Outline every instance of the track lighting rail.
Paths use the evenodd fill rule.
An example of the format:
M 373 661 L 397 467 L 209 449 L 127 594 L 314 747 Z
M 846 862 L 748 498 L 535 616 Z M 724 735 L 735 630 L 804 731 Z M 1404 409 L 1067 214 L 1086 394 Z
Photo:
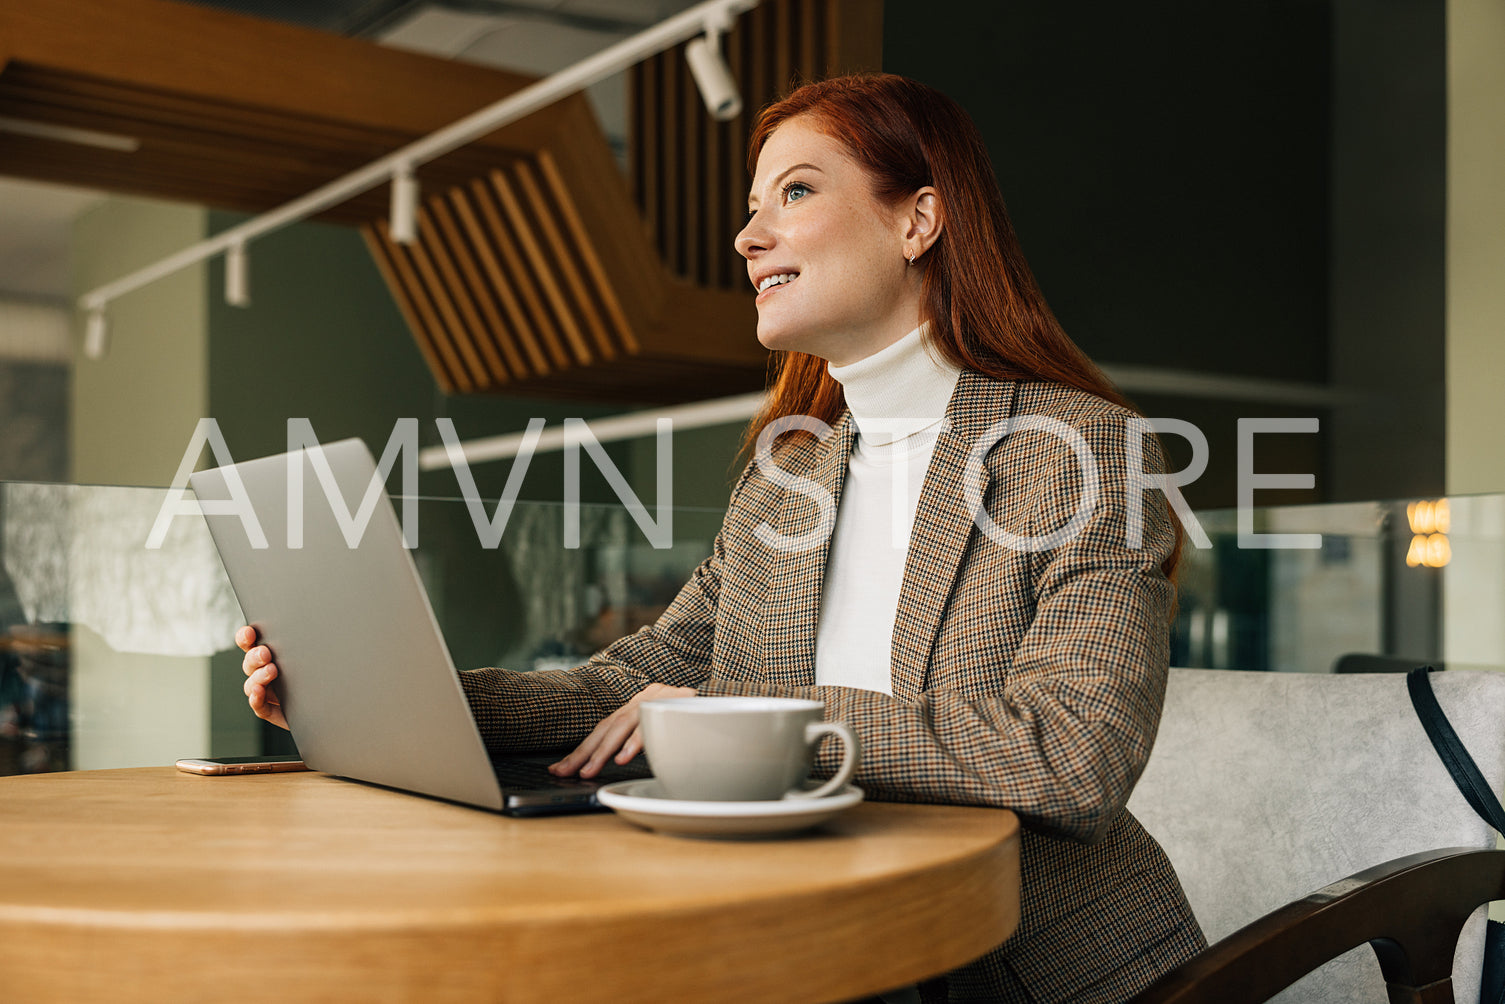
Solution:
M 710 65 L 720 60 L 717 41 L 739 15 L 756 7 L 759 0 L 707 0 L 402 148 L 282 206 L 82 295 L 77 304 L 87 313 L 85 355 L 98 359 L 107 351 L 108 338 L 105 310 L 110 301 L 219 254 L 234 252 L 234 267 L 227 270 L 227 298 L 233 305 L 247 305 L 251 299 L 245 249 L 250 241 L 316 214 L 389 181 L 393 192 L 393 233 L 416 237 L 417 182 L 412 173 L 418 165 L 439 157 L 696 35 L 706 35 L 706 44 L 697 47 L 696 78 L 711 113 L 724 115 L 733 102 L 740 108 L 740 97 L 726 94 L 724 85 L 705 91 L 707 80 L 720 84 L 730 79 L 729 71 Z

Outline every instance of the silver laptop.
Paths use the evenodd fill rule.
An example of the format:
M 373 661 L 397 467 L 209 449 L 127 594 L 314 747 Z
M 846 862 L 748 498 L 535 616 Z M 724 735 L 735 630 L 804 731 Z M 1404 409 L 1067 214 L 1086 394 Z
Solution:
M 446 645 L 390 501 L 380 486 L 370 520 L 352 548 L 308 454 L 322 453 L 348 514 L 357 514 L 378 471 L 364 442 L 353 439 L 197 473 L 189 481 L 200 502 L 233 500 L 230 480 L 238 477 L 264 535 L 266 547 L 256 547 L 240 515 L 204 515 L 244 615 L 273 653 L 280 673 L 276 688 L 300 755 L 311 769 L 515 815 L 534 815 L 598 809 L 595 792 L 601 784 L 648 773 L 641 763 L 608 770 L 592 781 L 553 778 L 544 767 L 558 756 L 520 756 L 493 764 L 473 720 Z M 289 548 L 290 506 L 302 505 L 302 547 Z M 289 497 L 289 462 L 302 466 L 303 498 Z

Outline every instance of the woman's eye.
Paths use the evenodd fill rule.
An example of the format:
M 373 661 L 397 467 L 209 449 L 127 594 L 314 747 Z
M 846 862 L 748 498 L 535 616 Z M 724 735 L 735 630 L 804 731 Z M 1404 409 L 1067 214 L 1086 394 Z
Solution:
M 809 189 L 805 184 L 798 182 L 791 182 L 784 187 L 783 191 L 785 203 L 795 201 L 809 193 Z

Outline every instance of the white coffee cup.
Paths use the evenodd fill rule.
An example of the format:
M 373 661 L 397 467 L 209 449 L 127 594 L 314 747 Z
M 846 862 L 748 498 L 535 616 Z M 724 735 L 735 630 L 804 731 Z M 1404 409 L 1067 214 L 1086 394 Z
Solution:
M 639 709 L 647 761 L 664 794 L 673 799 L 704 801 L 762 801 L 789 798 L 818 798 L 837 793 L 848 783 L 860 760 L 860 743 L 854 732 L 844 723 L 823 721 L 825 706 L 821 701 L 785 698 L 696 696 L 644 702 Z M 816 748 L 825 735 L 839 736 L 845 748 L 840 768 L 828 782 L 808 792 L 799 786 L 810 770 Z

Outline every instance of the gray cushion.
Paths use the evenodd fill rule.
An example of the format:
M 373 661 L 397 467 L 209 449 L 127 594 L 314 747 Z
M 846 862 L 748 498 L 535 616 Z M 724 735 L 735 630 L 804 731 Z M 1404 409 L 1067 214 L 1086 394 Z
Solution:
M 1449 846 L 1495 847 L 1495 833 L 1468 807 L 1431 746 L 1410 703 L 1402 674 L 1325 675 L 1172 669 L 1161 729 L 1146 770 L 1128 806 L 1165 848 L 1210 942 L 1216 941 L 1271 910 L 1349 874 L 1406 854 Z M 1496 792 L 1505 776 L 1505 672 L 1449 671 L 1431 677 L 1440 703 Z M 1364 945 L 1290 988 L 1276 1000 L 1287 1002 L 1385 1001 L 1387 994 L 1371 949 Z M 1469 923 L 1455 963 L 1455 991 L 1458 1004 L 1476 1004 L 1485 912 L 1482 908 Z

